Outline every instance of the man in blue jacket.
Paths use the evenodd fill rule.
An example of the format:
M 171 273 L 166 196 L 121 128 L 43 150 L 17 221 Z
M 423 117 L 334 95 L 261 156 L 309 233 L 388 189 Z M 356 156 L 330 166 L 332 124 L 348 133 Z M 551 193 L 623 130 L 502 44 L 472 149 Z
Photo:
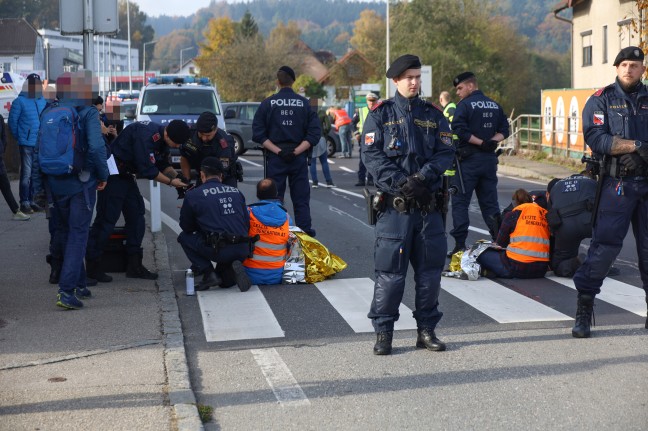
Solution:
M 88 144 L 84 159 L 83 168 L 80 174 L 48 175 L 46 179 L 52 197 L 56 214 L 57 226 L 54 240 L 61 244 L 64 251 L 63 264 L 60 272 L 57 305 L 67 309 L 78 309 L 84 306 L 80 299 L 90 297 L 91 293 L 86 286 L 86 275 L 83 263 L 93 211 L 96 199 L 96 191 L 105 189 L 108 174 L 106 152 L 99 121 L 99 113 L 95 107 L 91 105 L 94 79 L 88 70 L 75 73 L 65 73 L 57 79 L 57 96 L 60 101 L 59 105 L 72 107 L 78 111 L 81 126 L 82 140 Z M 41 147 L 52 143 L 40 142 Z
M 40 116 L 46 106 L 46 101 L 42 95 L 42 83 L 39 75 L 32 73 L 27 78 L 20 94 L 12 103 L 8 119 L 8 124 L 13 136 L 18 142 L 21 159 L 19 190 L 20 211 L 26 214 L 31 214 L 35 211 L 43 210 L 40 206 L 36 205 L 33 200 L 34 193 L 40 190 L 33 190 L 32 179 L 32 166 L 34 162 L 34 152 L 40 127 Z

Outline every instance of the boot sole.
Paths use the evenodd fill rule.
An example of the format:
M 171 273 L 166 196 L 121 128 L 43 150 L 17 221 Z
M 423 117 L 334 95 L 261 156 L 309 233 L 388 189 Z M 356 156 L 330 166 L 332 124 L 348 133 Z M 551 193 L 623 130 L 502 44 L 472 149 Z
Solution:
M 575 338 L 589 338 L 591 337 L 591 333 L 583 334 L 572 331 L 572 337 Z
M 430 351 L 437 351 L 437 352 L 446 350 L 446 346 L 445 345 L 436 347 L 433 348 L 426 345 L 425 343 L 421 342 L 417 342 L 416 345 L 417 348 L 422 348 L 426 349 Z
M 232 263 L 232 267 L 234 271 L 235 275 L 236 284 L 237 284 L 241 292 L 245 292 L 249 290 L 251 286 L 251 283 L 245 271 L 244 267 L 240 261 L 236 261 Z

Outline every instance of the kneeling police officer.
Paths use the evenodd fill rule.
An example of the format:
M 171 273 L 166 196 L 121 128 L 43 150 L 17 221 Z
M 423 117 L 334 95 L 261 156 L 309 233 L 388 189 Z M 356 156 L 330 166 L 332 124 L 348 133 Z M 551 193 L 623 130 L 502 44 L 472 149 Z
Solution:
M 201 184 L 186 193 L 181 210 L 179 223 L 182 231 L 178 237 L 178 241 L 191 262 L 194 273 L 203 276 L 195 290 L 206 290 L 213 286 L 229 287 L 236 283 L 241 291 L 247 291 L 251 285 L 242 263 L 250 254 L 252 241 L 248 238 L 250 220 L 244 196 L 237 188 L 222 183 L 225 169 L 217 157 L 205 157 L 200 167 Z M 212 265 L 212 261 L 218 263 L 217 270 Z

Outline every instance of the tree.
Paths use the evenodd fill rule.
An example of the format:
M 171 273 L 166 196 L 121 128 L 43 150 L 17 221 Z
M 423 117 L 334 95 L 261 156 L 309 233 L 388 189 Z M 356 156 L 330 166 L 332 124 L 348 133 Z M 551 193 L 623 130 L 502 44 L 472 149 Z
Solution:
M 228 17 L 221 17 L 219 18 L 210 20 L 207 31 L 204 33 L 205 41 L 200 44 L 201 47 L 205 56 L 216 55 L 222 52 L 236 40 L 236 24 Z
M 295 92 L 299 92 L 300 88 L 304 88 L 306 97 L 311 98 L 325 98 L 327 95 L 327 93 L 323 86 L 319 83 L 310 75 L 303 74 L 298 76 L 292 87 Z
M 258 26 L 254 20 L 248 9 L 246 11 L 238 27 L 238 33 L 240 37 L 247 38 L 252 38 L 258 36 Z
M 130 13 L 131 45 L 133 49 L 138 49 L 141 54 L 143 51 L 143 43 L 152 41 L 154 37 L 154 31 L 152 27 L 146 24 L 147 15 L 139 10 L 139 6 L 135 3 L 131 1 L 129 7 Z M 128 39 L 128 33 L 127 6 L 126 0 L 120 0 L 118 5 L 119 21 L 119 27 L 117 37 L 121 39 Z M 140 55 L 140 65 L 133 65 L 134 68 L 141 68 L 143 59 L 143 55 Z
M 271 63 L 268 67 L 274 70 L 284 64 L 290 65 L 294 68 L 298 64 L 300 59 L 299 50 L 302 45 L 300 37 L 301 33 L 295 21 L 290 21 L 285 25 L 281 22 L 277 23 L 276 27 L 272 30 L 266 43 L 266 51 L 268 54 L 268 58 Z
M 381 78 L 382 72 L 386 70 L 385 64 L 386 46 L 386 26 L 385 21 L 376 11 L 367 9 L 361 12 L 359 19 L 354 22 L 353 35 L 350 39 L 350 42 L 353 47 L 364 54 L 374 65 L 376 69 L 376 79 Z

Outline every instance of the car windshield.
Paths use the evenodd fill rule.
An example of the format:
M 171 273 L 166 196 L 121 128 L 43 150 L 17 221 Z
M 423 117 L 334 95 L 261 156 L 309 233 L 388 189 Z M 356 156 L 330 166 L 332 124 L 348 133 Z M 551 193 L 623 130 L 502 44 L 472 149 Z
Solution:
M 151 88 L 144 92 L 142 103 L 141 113 L 151 115 L 199 115 L 206 110 L 220 115 L 216 101 L 216 96 L 213 90 L 209 88 L 201 89 L 194 87 L 189 89 L 185 87 L 179 87 L 177 88 L 161 88 L 157 89 Z

